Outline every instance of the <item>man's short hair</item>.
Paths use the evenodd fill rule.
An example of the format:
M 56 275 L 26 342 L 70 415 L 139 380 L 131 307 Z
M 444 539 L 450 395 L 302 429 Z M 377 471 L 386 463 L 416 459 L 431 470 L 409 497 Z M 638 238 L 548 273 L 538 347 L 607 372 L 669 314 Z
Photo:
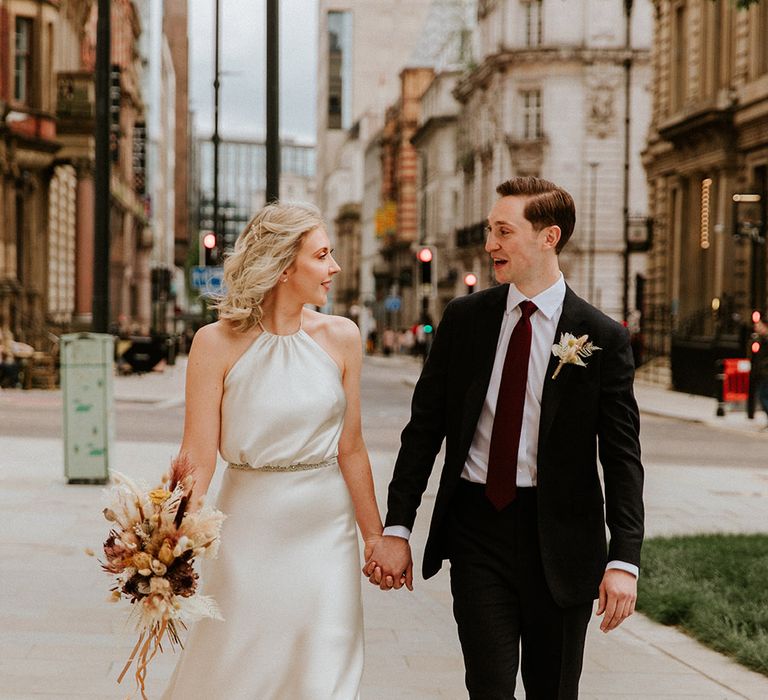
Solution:
M 526 199 L 524 215 L 537 231 L 549 226 L 557 225 L 561 231 L 561 236 L 556 248 L 556 253 L 560 253 L 572 235 L 575 224 L 575 204 L 570 194 L 560 187 L 549 181 L 528 175 L 527 177 L 514 177 L 498 185 L 496 191 L 501 197 L 512 196 L 518 196 Z

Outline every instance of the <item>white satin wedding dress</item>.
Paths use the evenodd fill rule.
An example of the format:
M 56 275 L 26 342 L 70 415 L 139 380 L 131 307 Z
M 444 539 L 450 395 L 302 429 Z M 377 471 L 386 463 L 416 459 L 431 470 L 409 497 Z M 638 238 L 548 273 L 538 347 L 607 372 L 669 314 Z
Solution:
M 354 700 L 358 696 L 363 664 L 363 628 L 359 547 L 351 499 L 335 458 L 346 405 L 338 364 L 302 329 L 292 335 L 280 336 L 263 331 L 227 374 L 224 387 L 220 452 L 228 463 L 216 506 L 229 516 L 223 524 L 219 557 L 202 566 L 203 591 L 217 600 L 226 621 L 204 620 L 192 626 L 164 700 Z

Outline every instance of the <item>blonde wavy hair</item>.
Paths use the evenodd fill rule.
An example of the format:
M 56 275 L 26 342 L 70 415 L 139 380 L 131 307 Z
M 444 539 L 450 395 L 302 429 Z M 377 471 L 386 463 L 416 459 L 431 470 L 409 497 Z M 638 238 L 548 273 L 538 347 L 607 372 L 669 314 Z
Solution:
M 213 305 L 218 311 L 219 318 L 231 321 L 236 331 L 245 332 L 256 326 L 263 316 L 263 303 L 266 296 L 277 284 L 282 274 L 295 260 L 305 235 L 324 224 L 319 209 L 312 204 L 303 202 L 284 202 L 274 201 L 261 209 L 251 220 L 236 241 L 233 252 L 228 255 L 224 263 L 223 290 Z

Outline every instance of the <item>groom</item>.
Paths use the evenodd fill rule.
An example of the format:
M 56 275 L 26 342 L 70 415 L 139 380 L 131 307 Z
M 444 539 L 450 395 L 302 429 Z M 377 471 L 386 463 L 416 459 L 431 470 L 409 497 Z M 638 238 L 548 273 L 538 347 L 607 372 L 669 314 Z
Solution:
M 558 257 L 574 229 L 575 209 L 571 196 L 553 183 L 533 177 L 517 177 L 501 184 L 488 220 L 486 245 L 499 286 L 453 300 L 447 307 L 413 397 L 411 419 L 404 430 L 389 492 L 385 532 L 363 571 L 383 589 L 412 585 L 412 563 L 408 538 L 437 453 L 446 437 L 446 454 L 424 556 L 423 575 L 431 578 L 449 558 L 454 611 L 466 669 L 466 682 L 471 700 L 512 699 L 519 665 L 528 700 L 577 699 L 586 630 L 596 596 L 602 631 L 611 631 L 634 611 L 643 527 L 643 469 L 640 458 L 638 409 L 633 394 L 633 362 L 627 330 L 570 291 L 560 271 Z M 576 338 L 561 347 L 562 361 L 552 353 L 565 332 Z M 605 486 L 603 495 L 597 463 L 598 452 Z

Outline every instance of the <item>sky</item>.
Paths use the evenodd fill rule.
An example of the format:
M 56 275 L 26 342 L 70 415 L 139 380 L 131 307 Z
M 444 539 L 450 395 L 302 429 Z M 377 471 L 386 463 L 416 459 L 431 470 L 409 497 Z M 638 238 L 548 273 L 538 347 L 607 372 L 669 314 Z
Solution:
M 221 78 L 219 120 L 219 130 L 222 137 L 264 138 L 265 132 L 265 35 L 266 15 L 265 0 L 219 0 L 221 24 L 220 59 Z M 282 138 L 293 137 L 302 142 L 315 141 L 317 49 L 317 0 L 280 0 L 280 130 Z M 190 70 L 189 74 L 190 108 L 195 114 L 195 126 L 198 136 L 208 136 L 213 131 L 214 8 L 216 0 L 190 0 L 189 7 Z

